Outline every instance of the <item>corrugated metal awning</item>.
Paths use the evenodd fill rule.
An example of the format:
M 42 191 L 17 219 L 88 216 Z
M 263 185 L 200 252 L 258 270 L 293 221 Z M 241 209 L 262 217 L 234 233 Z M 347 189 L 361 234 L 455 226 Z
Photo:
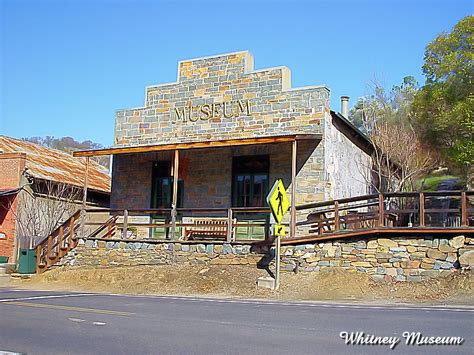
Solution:
M 0 150 L 4 152 L 0 154 L 0 158 L 7 159 L 18 159 L 19 155 L 22 155 L 29 175 L 38 179 L 53 181 L 81 187 L 84 185 L 84 172 L 86 168 L 86 162 L 82 159 L 76 159 L 69 153 L 41 146 L 37 144 L 0 135 Z M 94 190 L 106 193 L 110 192 L 111 184 L 111 180 L 106 168 L 93 161 L 89 161 L 88 188 Z

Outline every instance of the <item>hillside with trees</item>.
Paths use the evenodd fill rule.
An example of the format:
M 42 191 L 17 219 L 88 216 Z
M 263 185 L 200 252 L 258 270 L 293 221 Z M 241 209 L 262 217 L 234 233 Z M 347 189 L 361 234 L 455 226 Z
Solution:
M 377 82 L 371 83 L 370 94 L 359 99 L 350 112 L 349 117 L 352 122 L 369 137 L 376 148 L 372 157 L 373 163 L 372 170 L 378 189 L 386 191 L 398 191 L 418 189 L 423 187 L 433 169 L 438 166 L 444 167 L 441 171 L 453 174 L 464 184 L 473 179 L 474 153 L 474 127 L 473 112 L 474 94 L 472 86 L 474 71 L 473 62 L 474 34 L 474 15 L 461 20 L 449 33 L 443 33 L 427 45 L 422 69 L 427 81 L 420 87 L 413 76 L 404 77 L 400 86 L 394 86 L 389 92 Z
M 46 147 L 63 151 L 70 153 L 80 150 L 97 149 L 105 148 L 101 144 L 90 141 L 92 140 L 87 140 L 80 142 L 71 137 L 65 136 L 67 137 L 56 138 L 52 136 L 47 136 L 45 137 L 30 137 L 22 138 L 22 140 L 38 144 Z M 100 156 L 98 157 L 93 157 L 94 160 L 106 168 L 109 169 L 110 156 Z
M 425 85 L 417 92 L 413 107 L 417 129 L 421 132 L 426 143 L 435 149 L 439 149 L 445 162 L 452 169 L 462 174 L 467 174 L 474 164 L 474 121 L 473 117 L 474 101 L 473 81 L 474 77 L 474 16 L 469 16 L 462 20 L 448 33 L 442 33 L 425 48 L 425 63 L 422 68 L 426 79 Z

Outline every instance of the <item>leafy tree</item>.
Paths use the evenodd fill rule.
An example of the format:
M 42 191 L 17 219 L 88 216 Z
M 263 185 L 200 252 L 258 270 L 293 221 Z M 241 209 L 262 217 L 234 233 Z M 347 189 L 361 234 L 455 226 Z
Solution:
M 349 117 L 356 127 L 365 133 L 369 133 L 374 129 L 373 124 L 382 120 L 386 123 L 391 123 L 396 124 L 402 121 L 407 122 L 411 120 L 412 112 L 412 106 L 419 84 L 413 76 L 405 76 L 400 86 L 393 86 L 389 93 L 377 82 L 373 82 L 370 86 L 371 94 L 359 99 L 350 112 Z
M 474 16 L 468 16 L 455 25 L 451 32 L 441 34 L 425 48 L 425 62 L 423 66 L 423 72 L 426 77 L 426 83 L 416 95 L 414 106 L 416 128 L 422 133 L 424 141 L 441 151 L 442 156 L 451 167 L 466 173 L 474 166 L 474 123 L 473 114 L 474 94 L 472 85 L 474 72 L 474 56 L 473 52 L 474 44 Z

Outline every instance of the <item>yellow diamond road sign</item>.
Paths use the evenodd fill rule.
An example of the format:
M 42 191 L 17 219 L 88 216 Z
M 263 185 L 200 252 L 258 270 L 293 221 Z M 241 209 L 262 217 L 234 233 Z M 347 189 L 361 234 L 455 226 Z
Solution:
M 285 188 L 281 179 L 278 179 L 273 186 L 269 193 L 267 197 L 267 201 L 270 207 L 275 220 L 279 225 L 290 206 L 290 204 Z

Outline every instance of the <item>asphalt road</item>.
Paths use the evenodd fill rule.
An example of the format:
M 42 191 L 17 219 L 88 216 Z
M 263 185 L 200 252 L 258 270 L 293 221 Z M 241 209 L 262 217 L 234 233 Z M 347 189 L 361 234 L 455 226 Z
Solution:
M 390 351 L 389 345 L 346 345 L 339 333 L 361 331 L 365 334 L 401 338 L 392 353 L 461 354 L 473 354 L 474 307 L 375 306 L 371 305 L 326 303 L 295 303 L 175 297 L 131 296 L 100 294 L 86 294 L 17 290 L 0 288 L 0 354 L 5 351 L 33 354 L 384 354 Z M 404 331 L 421 332 L 423 336 L 450 336 L 465 338 L 461 346 L 436 345 L 406 345 L 402 335 Z

